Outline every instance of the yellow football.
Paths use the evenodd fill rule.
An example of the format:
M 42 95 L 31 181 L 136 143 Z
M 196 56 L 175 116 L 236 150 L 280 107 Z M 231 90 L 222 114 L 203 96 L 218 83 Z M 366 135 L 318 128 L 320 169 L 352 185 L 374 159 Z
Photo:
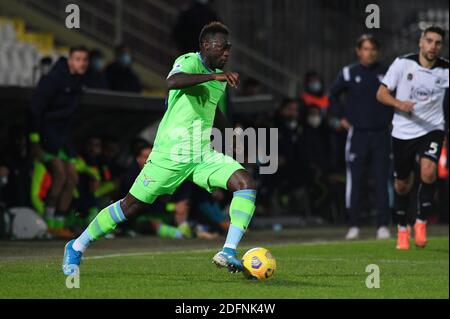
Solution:
M 243 272 L 244 276 L 248 279 L 257 279 L 263 281 L 270 279 L 273 275 L 276 268 L 276 261 L 271 252 L 264 248 L 258 247 L 249 250 L 242 256 L 242 261 L 244 268 Z

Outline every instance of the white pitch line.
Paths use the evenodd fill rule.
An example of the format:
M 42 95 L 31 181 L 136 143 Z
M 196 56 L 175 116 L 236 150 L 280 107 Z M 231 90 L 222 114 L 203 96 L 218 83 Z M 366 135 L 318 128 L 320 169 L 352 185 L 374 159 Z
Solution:
M 193 253 L 200 253 L 212 251 L 216 250 L 213 248 L 205 248 L 201 249 L 176 250 L 168 251 L 150 251 L 146 252 L 126 253 L 118 253 L 114 254 L 93 256 L 83 257 L 83 260 L 94 260 L 125 257 L 146 256 L 166 254 Z M 349 243 L 345 240 L 318 240 L 314 241 L 301 243 L 295 242 L 278 243 L 276 244 L 266 243 L 262 243 L 257 246 L 261 247 L 269 247 L 291 246 L 295 245 L 302 246 L 307 246 L 320 245 L 340 243 Z M 413 261 L 402 259 L 382 259 L 378 262 L 393 263 L 409 263 L 413 264 L 442 263 L 439 261 L 433 261 L 427 262 Z M 347 261 L 347 260 L 338 258 L 332 259 L 322 258 L 305 258 L 301 260 L 318 261 Z M 379 242 L 372 239 L 366 240 L 361 240 L 358 242 Z M 246 245 L 242 248 L 249 249 L 252 247 Z
M 184 250 L 166 251 L 151 251 L 147 252 L 125 253 L 118 253 L 114 254 L 93 256 L 83 257 L 83 260 L 91 260 L 111 258 L 124 257 L 144 256 L 149 255 L 174 254 L 190 252 L 195 253 L 199 253 L 211 251 L 214 251 L 214 248 L 205 248 L 203 249 Z M 286 246 L 297 245 L 304 246 L 321 245 L 333 243 L 348 242 L 341 240 L 334 240 L 330 241 L 324 240 L 316 240 L 318 241 L 304 242 L 306 243 L 290 242 L 273 244 L 269 243 L 263 243 L 258 245 L 258 247 L 273 247 Z M 246 248 L 250 249 L 252 247 L 245 245 Z
M 125 253 L 120 253 L 105 255 L 93 256 L 83 257 L 83 260 L 90 260 L 111 258 L 122 257 L 128 257 L 139 256 L 152 255 L 169 254 L 186 253 L 184 252 L 200 253 L 204 252 L 213 251 L 215 248 L 206 248 L 202 249 L 185 250 L 165 251 L 155 251 L 147 252 Z M 275 244 L 271 244 L 267 243 L 258 245 L 261 246 L 271 247 L 284 246 L 297 245 L 306 246 L 322 244 L 328 244 L 334 241 L 327 241 L 321 240 L 319 241 L 303 243 L 294 242 L 290 242 Z M 248 246 L 243 246 L 246 247 Z

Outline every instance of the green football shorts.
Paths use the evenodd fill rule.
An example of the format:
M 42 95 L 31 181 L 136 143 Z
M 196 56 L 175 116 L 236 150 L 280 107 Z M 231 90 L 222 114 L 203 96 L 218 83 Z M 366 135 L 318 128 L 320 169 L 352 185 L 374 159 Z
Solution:
M 130 190 L 130 194 L 141 201 L 150 204 L 154 202 L 156 198 L 162 195 L 168 195 L 173 194 L 178 187 L 187 179 L 199 186 L 210 192 L 217 188 L 227 189 L 227 181 L 236 170 L 244 169 L 242 165 L 229 156 L 225 155 L 214 150 L 210 150 L 207 157 L 203 157 L 201 161 L 184 163 L 170 160 L 169 157 L 160 153 L 152 152 L 147 162 L 136 179 Z

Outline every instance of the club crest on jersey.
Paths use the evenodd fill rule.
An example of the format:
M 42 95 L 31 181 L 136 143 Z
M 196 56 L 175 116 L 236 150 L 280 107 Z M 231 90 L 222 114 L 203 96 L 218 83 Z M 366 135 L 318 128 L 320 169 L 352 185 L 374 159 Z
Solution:
M 153 180 L 149 177 L 145 175 L 144 174 L 144 179 L 143 183 L 145 187 L 146 186 L 147 187 Z
M 360 83 L 361 82 L 361 78 L 359 75 L 355 77 L 355 79 L 356 83 Z
M 407 76 L 407 80 L 410 81 L 413 79 L 413 74 L 411 73 L 410 72 Z

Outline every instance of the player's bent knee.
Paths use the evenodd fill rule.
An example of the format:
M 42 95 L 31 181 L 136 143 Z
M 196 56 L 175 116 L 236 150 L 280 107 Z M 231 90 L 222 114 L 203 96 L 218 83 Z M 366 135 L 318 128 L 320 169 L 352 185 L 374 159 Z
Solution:
M 242 170 L 237 170 L 230 178 L 228 183 L 230 191 L 237 191 L 241 190 L 248 189 L 256 190 L 256 184 L 254 180 L 249 173 L 245 170 L 241 169 Z

